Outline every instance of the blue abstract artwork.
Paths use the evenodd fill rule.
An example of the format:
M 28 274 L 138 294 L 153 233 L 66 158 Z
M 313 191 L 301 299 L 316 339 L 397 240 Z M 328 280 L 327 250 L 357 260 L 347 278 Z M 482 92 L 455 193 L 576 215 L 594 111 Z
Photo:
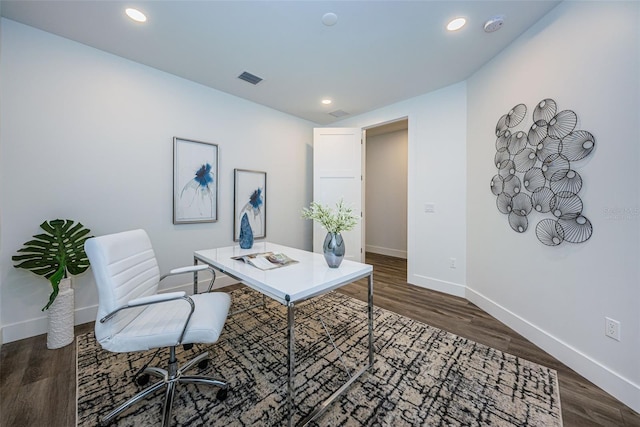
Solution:
M 217 220 L 217 197 L 218 179 L 217 175 L 218 155 L 218 146 L 213 144 L 174 138 L 174 223 L 212 222 Z
M 193 179 L 188 182 L 183 188 L 180 194 L 181 199 L 185 199 L 184 202 L 190 206 L 197 202 L 196 198 L 205 199 L 211 199 L 213 196 L 214 180 L 215 178 L 213 174 L 211 165 L 207 163 L 202 165 L 195 171 Z M 204 201 L 208 204 L 208 200 Z
M 245 216 L 255 238 L 264 238 L 266 235 L 266 172 L 253 171 L 237 169 L 235 171 L 235 194 L 234 217 L 234 240 L 238 241 L 240 238 L 241 229 Z
M 197 182 L 200 187 L 206 188 L 210 190 L 209 185 L 213 183 L 214 179 L 211 166 L 208 162 L 207 164 L 202 165 L 195 174 L 194 180 Z

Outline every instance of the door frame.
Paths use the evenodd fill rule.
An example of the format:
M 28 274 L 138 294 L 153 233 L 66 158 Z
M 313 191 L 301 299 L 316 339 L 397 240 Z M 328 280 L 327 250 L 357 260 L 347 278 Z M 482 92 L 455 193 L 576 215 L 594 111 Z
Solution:
M 407 144 L 408 156 L 409 154 L 409 116 L 400 116 L 400 117 L 362 127 L 362 174 L 363 178 L 362 189 L 362 218 L 363 228 L 362 235 L 363 263 L 366 252 L 366 182 L 367 178 L 366 163 L 366 149 L 367 131 L 377 128 L 389 126 L 394 130 L 389 130 L 389 132 L 407 129 Z M 409 158 L 407 158 L 407 176 L 405 177 L 407 181 L 407 216 L 405 219 L 407 226 L 407 231 L 406 260 L 409 261 L 409 217 L 408 219 L 410 205 L 408 180 L 410 171 Z M 406 126 L 398 126 L 397 129 L 393 129 L 395 123 L 399 125 L 402 122 L 406 122 Z

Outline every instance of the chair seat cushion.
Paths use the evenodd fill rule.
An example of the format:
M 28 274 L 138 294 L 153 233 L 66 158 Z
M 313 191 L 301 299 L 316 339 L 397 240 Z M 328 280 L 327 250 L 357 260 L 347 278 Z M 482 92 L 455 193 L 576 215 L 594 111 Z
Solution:
M 151 305 L 142 310 L 138 316 L 116 335 L 100 340 L 101 347 L 113 352 L 122 352 L 141 351 L 161 347 L 177 346 L 178 341 L 191 307 L 186 300 L 175 300 Z M 181 344 L 196 343 L 213 343 L 217 341 L 222 331 L 231 303 L 230 295 L 222 292 L 196 294 L 190 296 L 195 305 L 195 310 L 190 320 Z

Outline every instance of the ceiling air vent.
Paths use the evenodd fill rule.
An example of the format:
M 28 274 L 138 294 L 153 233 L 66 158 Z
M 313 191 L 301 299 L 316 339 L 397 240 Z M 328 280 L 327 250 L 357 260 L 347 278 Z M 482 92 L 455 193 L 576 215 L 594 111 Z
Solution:
M 238 76 L 238 78 L 254 85 L 256 85 L 263 80 L 263 79 L 246 71 L 244 72 Z
M 338 110 L 328 113 L 334 117 L 339 118 L 351 114 L 342 110 Z

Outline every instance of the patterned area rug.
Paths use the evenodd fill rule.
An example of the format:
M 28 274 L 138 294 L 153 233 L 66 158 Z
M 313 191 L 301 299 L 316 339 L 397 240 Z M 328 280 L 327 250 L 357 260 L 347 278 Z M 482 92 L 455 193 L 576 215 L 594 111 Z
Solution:
M 374 313 L 376 355 L 374 368 L 358 379 L 313 425 L 326 426 L 562 426 L 557 374 L 553 370 L 376 307 Z M 204 350 L 209 350 L 212 363 L 199 373 L 225 379 L 230 385 L 228 397 L 223 403 L 215 399 L 218 388 L 192 385 L 179 385 L 173 407 L 173 426 L 286 426 L 286 309 L 268 298 L 266 308 L 253 308 L 230 316 L 218 343 L 207 346 L 195 346 L 190 350 L 177 350 L 181 360 L 188 360 Z M 367 351 L 366 304 L 338 293 L 331 293 L 296 307 L 296 413 L 294 421 L 299 421 L 346 380 L 363 366 Z M 96 426 L 99 418 L 141 389 L 131 379 L 155 352 L 120 354 L 102 351 L 91 332 L 77 337 L 77 425 Z M 139 426 L 159 425 L 163 395 L 157 395 L 133 407 L 116 421 L 117 426 Z M 260 295 L 246 288 L 232 291 L 233 310 L 238 311 L 262 301 Z M 163 350 L 152 364 L 164 367 L 168 354 Z M 323 322 L 341 353 L 335 350 L 326 334 Z

